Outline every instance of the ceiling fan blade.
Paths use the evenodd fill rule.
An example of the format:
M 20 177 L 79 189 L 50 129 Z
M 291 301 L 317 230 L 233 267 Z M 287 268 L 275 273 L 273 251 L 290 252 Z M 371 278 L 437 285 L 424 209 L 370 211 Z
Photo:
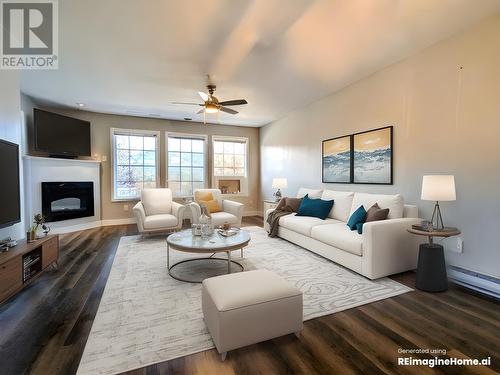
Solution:
M 205 104 L 194 103 L 188 102 L 171 102 L 171 104 L 189 105 L 193 105 L 202 106 Z
M 203 101 L 207 102 L 205 101 L 208 101 L 209 98 L 207 94 L 203 92 L 201 92 L 199 91 L 198 93 L 203 100 Z
M 204 108 L 200 110 L 195 114 L 200 114 L 204 112 L 205 110 L 205 108 Z
M 232 100 L 220 102 L 219 104 L 223 106 L 228 106 L 239 105 L 248 104 L 248 102 L 244 99 L 241 99 L 237 100 Z
M 220 111 L 221 111 L 234 115 L 239 113 L 239 112 L 229 108 L 224 107 L 220 107 Z

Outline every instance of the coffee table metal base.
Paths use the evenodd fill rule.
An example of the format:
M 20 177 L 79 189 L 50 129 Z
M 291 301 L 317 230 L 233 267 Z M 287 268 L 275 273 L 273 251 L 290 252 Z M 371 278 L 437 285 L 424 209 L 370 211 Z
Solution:
M 234 264 L 240 267 L 240 272 L 244 270 L 244 266 L 238 262 L 231 259 L 231 251 L 226 251 L 227 257 L 226 259 L 223 258 L 209 257 L 193 258 L 180 261 L 174 264 L 170 265 L 170 246 L 167 245 L 167 267 L 169 275 L 173 278 L 179 281 L 193 283 L 202 283 L 203 280 L 193 280 L 180 277 L 175 275 L 171 272 L 173 268 L 181 264 L 196 261 L 204 261 L 202 260 L 214 261 L 212 260 L 226 262 L 227 264 L 227 274 L 231 274 L 231 264 Z

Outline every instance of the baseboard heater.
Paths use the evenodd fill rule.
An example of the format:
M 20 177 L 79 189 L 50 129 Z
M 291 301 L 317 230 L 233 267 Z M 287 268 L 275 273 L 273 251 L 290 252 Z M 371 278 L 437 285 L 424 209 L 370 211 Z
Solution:
M 463 286 L 494 297 L 500 300 L 500 278 L 492 276 L 486 275 L 459 267 L 455 266 L 450 266 L 448 270 L 448 276 L 451 281 Z

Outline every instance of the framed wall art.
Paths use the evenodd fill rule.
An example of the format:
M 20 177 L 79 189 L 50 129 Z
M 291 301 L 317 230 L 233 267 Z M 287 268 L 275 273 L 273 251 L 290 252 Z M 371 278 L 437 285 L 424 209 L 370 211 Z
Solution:
M 357 133 L 353 135 L 353 154 L 352 158 L 353 176 L 353 183 L 362 184 L 393 184 L 393 127 L 389 126 L 383 128 Z
M 352 179 L 352 145 L 351 136 L 344 136 L 342 137 L 334 138 L 322 141 L 322 183 L 351 183 Z

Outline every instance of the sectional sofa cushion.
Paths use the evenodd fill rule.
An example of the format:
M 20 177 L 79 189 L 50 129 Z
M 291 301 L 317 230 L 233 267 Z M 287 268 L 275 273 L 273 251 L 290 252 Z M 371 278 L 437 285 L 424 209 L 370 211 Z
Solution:
M 300 188 L 298 191 L 296 198 L 302 198 L 306 195 L 310 196 L 308 197 L 314 199 L 321 198 L 323 190 L 321 189 L 314 189 L 304 188 Z
M 330 211 L 334 203 L 334 200 L 323 200 L 319 198 L 317 199 L 312 199 L 306 194 L 302 200 L 302 201 L 297 212 L 297 216 L 306 216 L 315 217 L 319 218 L 323 220 L 327 218 Z
M 311 229 L 316 226 L 321 226 L 329 224 L 339 223 L 342 224 L 340 221 L 328 218 L 324 220 L 315 217 L 301 216 L 296 216 L 295 214 L 292 214 L 281 217 L 279 221 L 279 226 L 283 227 L 306 236 L 311 236 Z
M 362 236 L 355 231 L 351 231 L 344 223 L 338 223 L 336 224 L 322 225 L 313 227 L 311 231 L 311 237 L 326 244 L 348 252 L 355 255 L 362 256 Z
M 339 220 L 345 222 L 348 220 L 351 208 L 354 195 L 354 192 L 348 192 L 328 190 L 324 190 L 322 194 L 321 199 L 326 200 L 334 200 L 334 204 L 328 216 L 331 218 Z
M 349 217 L 357 208 L 358 208 L 362 205 L 365 207 L 370 207 L 377 202 L 380 208 L 389 208 L 389 213 L 387 218 L 390 219 L 402 218 L 404 209 L 404 201 L 402 195 L 399 194 L 393 195 L 371 194 L 363 193 L 354 193 L 354 197 Z

